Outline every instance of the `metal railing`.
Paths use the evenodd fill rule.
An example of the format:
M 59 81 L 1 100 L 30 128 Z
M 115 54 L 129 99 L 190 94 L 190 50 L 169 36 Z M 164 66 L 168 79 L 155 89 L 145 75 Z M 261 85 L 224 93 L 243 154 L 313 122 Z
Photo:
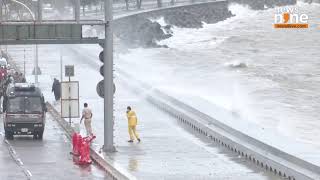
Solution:
M 61 1 L 53 0 L 39 0 L 35 1 L 31 0 L 0 0 L 0 21 L 34 21 L 63 20 L 71 20 L 78 21 L 86 19 L 99 19 L 103 18 L 104 14 L 104 2 L 100 0 L 83 1 L 79 0 L 59 0 Z M 114 14 L 121 14 L 129 12 L 150 9 L 160 8 L 193 3 L 206 2 L 211 2 L 216 0 L 117 0 L 113 1 L 112 8 Z M 88 2 L 86 3 L 80 3 L 82 2 Z

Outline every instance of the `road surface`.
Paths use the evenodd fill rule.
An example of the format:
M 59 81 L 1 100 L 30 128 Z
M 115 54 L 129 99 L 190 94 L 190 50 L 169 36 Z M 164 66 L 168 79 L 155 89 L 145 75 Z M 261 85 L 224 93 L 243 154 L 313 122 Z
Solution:
M 82 180 L 106 180 L 110 179 L 103 170 L 99 168 L 95 165 L 91 165 L 86 167 L 81 167 L 73 163 L 72 158 L 69 153 L 71 149 L 71 145 L 65 134 L 58 125 L 57 122 L 53 121 L 52 117 L 47 112 L 47 121 L 45 130 L 43 140 L 34 140 L 32 136 L 15 136 L 14 140 L 8 141 L 4 139 L 4 131 L 2 126 L 0 130 L 1 135 L 0 137 L 1 141 L 0 152 L 0 179 L 7 180 L 19 180 L 23 179 L 46 180 L 71 180 L 75 179 Z M 1 116 L 0 124 L 2 124 L 2 118 Z

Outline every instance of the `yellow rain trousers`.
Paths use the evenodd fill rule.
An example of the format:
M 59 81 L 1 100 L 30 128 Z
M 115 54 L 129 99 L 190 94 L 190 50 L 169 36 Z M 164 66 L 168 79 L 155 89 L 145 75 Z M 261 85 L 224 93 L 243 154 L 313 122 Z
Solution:
M 128 133 L 129 131 L 130 140 L 134 140 L 134 136 L 137 139 L 139 139 L 139 136 L 137 132 L 136 131 L 137 120 L 136 113 L 133 111 L 129 111 L 128 113 L 127 111 L 128 125 Z
M 136 139 L 139 139 L 139 136 L 137 132 L 136 131 L 136 126 L 129 126 L 128 129 L 129 134 L 130 138 L 130 140 L 134 140 L 134 136 Z

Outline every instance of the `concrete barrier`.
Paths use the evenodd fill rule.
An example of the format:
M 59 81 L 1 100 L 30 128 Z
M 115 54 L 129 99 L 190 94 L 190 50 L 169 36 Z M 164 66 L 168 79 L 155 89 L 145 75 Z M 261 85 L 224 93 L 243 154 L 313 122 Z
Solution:
M 126 83 L 128 78 L 131 81 L 125 84 L 130 85 L 134 92 L 139 93 L 143 92 L 147 94 L 147 100 L 160 109 L 175 117 L 182 124 L 190 128 L 196 132 L 208 138 L 226 148 L 253 162 L 254 164 L 280 176 L 292 180 L 296 179 L 303 180 L 307 180 L 320 179 L 320 167 L 285 152 L 249 136 L 246 134 L 226 125 L 215 119 L 180 101 L 156 89 L 154 89 L 149 85 L 134 78 L 125 72 L 118 69 L 119 74 L 118 78 Z

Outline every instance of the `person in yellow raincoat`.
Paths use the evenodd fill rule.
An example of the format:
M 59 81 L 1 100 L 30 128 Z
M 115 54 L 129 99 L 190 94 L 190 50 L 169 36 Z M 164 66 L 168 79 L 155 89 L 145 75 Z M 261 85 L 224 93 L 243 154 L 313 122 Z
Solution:
M 129 105 L 127 108 L 127 112 L 126 112 L 128 120 L 128 133 L 129 131 L 130 140 L 128 142 L 132 143 L 134 140 L 134 136 L 138 141 L 139 142 L 141 141 L 137 132 L 136 131 L 137 121 L 137 117 L 135 112 L 131 110 L 131 108 Z

